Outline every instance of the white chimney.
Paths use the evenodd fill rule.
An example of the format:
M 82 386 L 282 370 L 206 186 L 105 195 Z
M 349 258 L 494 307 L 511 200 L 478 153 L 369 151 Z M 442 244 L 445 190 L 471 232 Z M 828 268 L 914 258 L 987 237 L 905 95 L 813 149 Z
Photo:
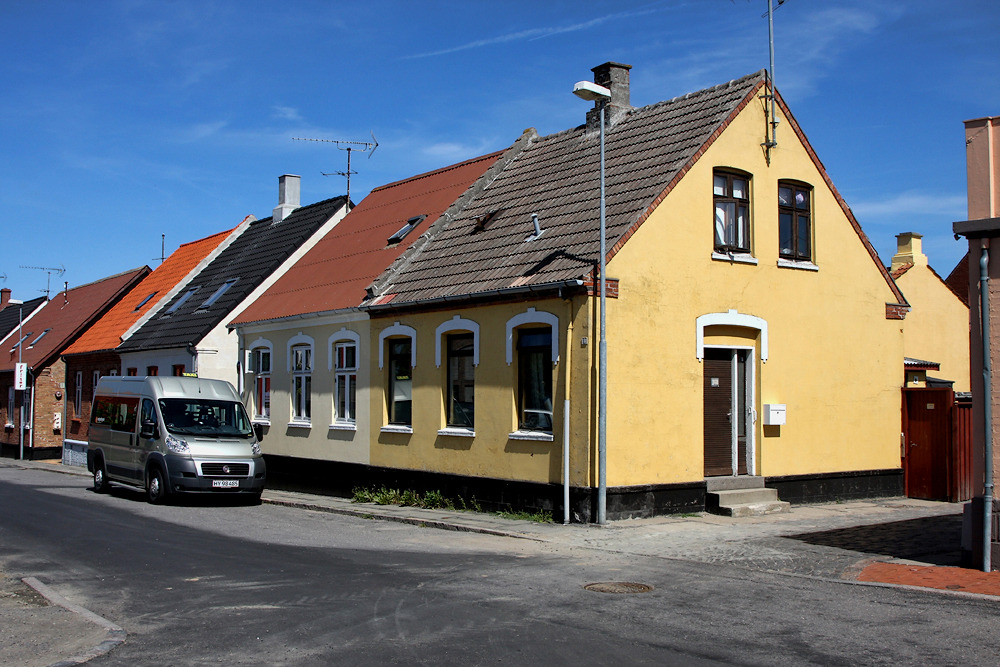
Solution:
M 300 184 L 301 176 L 286 174 L 279 177 L 279 205 L 273 209 L 273 217 L 272 222 L 280 222 L 290 215 L 292 211 L 300 207 Z

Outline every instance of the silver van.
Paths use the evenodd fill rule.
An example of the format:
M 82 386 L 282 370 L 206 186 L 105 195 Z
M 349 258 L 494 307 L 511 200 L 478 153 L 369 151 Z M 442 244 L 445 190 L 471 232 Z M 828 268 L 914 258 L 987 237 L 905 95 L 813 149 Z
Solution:
M 93 474 L 95 492 L 108 492 L 111 481 L 144 488 L 151 504 L 163 503 L 170 494 L 194 492 L 243 494 L 258 502 L 266 480 L 265 463 L 251 423 L 236 391 L 229 382 L 189 377 L 137 377 L 107 376 L 101 378 L 96 388 L 89 427 L 88 468 Z

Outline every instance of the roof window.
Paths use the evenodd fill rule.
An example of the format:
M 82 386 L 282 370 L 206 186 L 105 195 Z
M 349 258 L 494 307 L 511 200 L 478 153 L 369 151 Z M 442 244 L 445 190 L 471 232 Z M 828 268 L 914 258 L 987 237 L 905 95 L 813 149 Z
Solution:
M 29 344 L 28 349 L 30 349 L 40 341 L 52 328 L 47 328 L 36 338 Z
M 200 289 L 199 285 L 189 289 L 166 311 L 166 315 L 170 315 L 176 311 Z
M 388 242 L 389 245 L 397 244 L 404 238 L 421 222 L 428 216 L 425 215 L 421 215 L 410 218 L 403 227 L 391 236 L 389 237 Z
M 133 312 L 137 312 L 157 294 L 155 290 L 142 300 L 135 308 Z
M 237 277 L 232 279 L 228 280 L 222 285 L 207 299 L 199 306 L 198 310 L 206 309 L 210 307 L 234 284 L 238 281 Z
M 32 332 L 26 332 L 18 342 L 14 344 L 10 351 L 12 353 L 29 337 L 34 333 Z

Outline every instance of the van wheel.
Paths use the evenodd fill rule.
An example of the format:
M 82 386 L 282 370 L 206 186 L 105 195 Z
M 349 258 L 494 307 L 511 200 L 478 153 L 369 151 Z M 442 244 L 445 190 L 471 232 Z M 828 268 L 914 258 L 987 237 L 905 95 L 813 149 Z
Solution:
M 110 491 L 110 486 L 104 464 L 103 458 L 99 458 L 95 463 L 93 476 L 94 480 L 94 486 L 93 488 L 96 493 L 106 493 Z
M 165 502 L 167 495 L 167 488 L 163 474 L 159 467 L 155 466 L 150 468 L 147 477 L 147 486 L 146 486 L 148 502 L 155 505 L 162 504 Z

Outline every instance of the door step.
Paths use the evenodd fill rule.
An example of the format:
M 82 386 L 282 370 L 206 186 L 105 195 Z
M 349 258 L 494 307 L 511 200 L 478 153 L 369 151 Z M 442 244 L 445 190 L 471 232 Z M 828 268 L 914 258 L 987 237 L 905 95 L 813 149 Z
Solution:
M 714 491 L 706 493 L 706 511 L 724 516 L 739 517 L 745 517 L 790 512 L 790 503 L 778 500 L 776 489 L 766 488 L 741 488 Z M 763 477 L 757 477 L 762 481 Z

